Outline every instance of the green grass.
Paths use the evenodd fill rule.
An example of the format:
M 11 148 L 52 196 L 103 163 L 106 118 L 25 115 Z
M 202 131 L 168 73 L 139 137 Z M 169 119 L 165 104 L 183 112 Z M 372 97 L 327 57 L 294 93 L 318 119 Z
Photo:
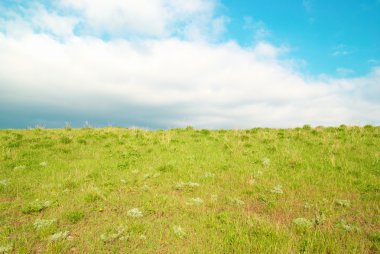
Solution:
M 380 253 L 380 127 L 367 127 L 305 128 L 286 129 L 218 130 L 195 130 L 191 128 L 153 131 L 116 128 L 95 129 L 91 128 L 51 130 L 45 129 L 0 131 L 0 253 L 252 253 Z

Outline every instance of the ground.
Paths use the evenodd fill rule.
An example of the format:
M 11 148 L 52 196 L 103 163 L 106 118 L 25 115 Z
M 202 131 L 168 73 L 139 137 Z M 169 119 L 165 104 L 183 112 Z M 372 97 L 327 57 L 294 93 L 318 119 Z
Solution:
M 111 128 L 54 129 L 0 130 L 0 253 L 380 253 L 380 127 L 351 127 L 342 125 L 336 128 L 306 126 L 294 129 L 196 130 L 192 128 L 152 131 L 137 129 Z

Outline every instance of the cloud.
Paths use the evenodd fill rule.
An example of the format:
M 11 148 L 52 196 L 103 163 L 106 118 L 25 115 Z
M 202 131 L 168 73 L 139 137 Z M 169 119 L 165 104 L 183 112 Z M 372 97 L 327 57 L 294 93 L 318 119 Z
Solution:
M 112 36 L 126 37 L 137 36 L 141 36 L 166 37 L 174 35 L 189 36 L 193 36 L 197 28 L 197 38 L 201 35 L 205 36 L 211 32 L 218 35 L 218 32 L 225 30 L 223 26 L 227 19 L 214 14 L 218 4 L 215 0 L 189 0 L 185 1 L 173 0 L 111 0 L 107 1 L 101 0 L 60 0 L 61 7 L 72 10 L 78 13 L 84 18 L 81 19 L 83 32 L 98 35 L 106 34 Z M 212 26 L 208 25 L 212 22 Z
M 57 20 L 57 30 L 41 21 L 57 18 L 57 13 L 48 12 L 48 17 L 35 17 L 30 23 L 45 29 L 26 29 L 16 35 L 0 32 L 0 115 L 0 123 L 14 122 L 16 117 L 27 126 L 30 122 L 37 121 L 58 127 L 66 121 L 83 121 L 88 120 L 92 122 L 136 125 L 155 128 L 164 128 L 191 125 L 210 128 L 248 128 L 256 126 L 289 127 L 305 124 L 324 125 L 379 123 L 380 115 L 379 99 L 373 94 L 379 94 L 380 69 L 375 69 L 367 76 L 355 79 L 313 78 L 304 76 L 291 67 L 291 59 L 283 60 L 286 49 L 261 41 L 249 47 L 243 47 L 233 41 L 217 42 L 185 38 L 166 28 L 172 26 L 164 22 L 163 29 L 146 30 L 142 24 L 132 25 L 131 29 L 161 36 L 137 40 L 122 38 L 104 40 L 94 35 L 79 36 L 73 32 L 78 21 L 71 16 L 61 15 Z M 195 4 L 182 6 L 180 1 L 170 1 L 181 6 L 178 11 L 190 15 L 204 9 Z M 211 22 L 206 26 L 186 22 L 186 30 L 193 26 L 194 30 L 211 29 L 224 31 Z M 76 9 L 90 8 L 85 0 L 66 4 L 77 4 Z M 91 23 L 93 13 L 76 17 Z M 66 38 L 56 38 L 55 31 Z M 20 16 L 18 22 L 29 23 Z M 155 14 L 146 20 L 154 19 Z M 212 21 L 218 20 L 213 16 Z
M 354 53 L 354 50 L 348 46 L 343 44 L 339 44 L 341 45 L 336 46 L 333 51 L 332 56 L 338 57 L 339 56 L 345 56 L 350 55 Z
M 355 71 L 351 69 L 347 68 L 338 68 L 337 67 L 336 72 L 338 75 L 338 76 L 342 77 L 346 77 L 355 73 Z
M 255 22 L 252 17 L 248 16 L 244 17 L 244 22 L 243 29 L 246 30 L 250 31 L 254 33 L 254 35 L 253 37 L 255 41 L 259 41 L 265 39 L 271 35 L 271 32 L 267 27 L 263 21 L 259 21 Z
M 55 11 L 48 11 L 43 5 L 33 2 L 28 6 L 20 6 L 17 13 L 11 9 L 3 9 L 3 16 L 0 15 L 0 24 L 2 24 L 3 32 L 9 36 L 18 37 L 24 36 L 25 34 L 34 33 L 46 34 L 55 38 L 62 39 L 74 36 L 74 28 L 79 22 L 79 18 L 72 16 L 64 16 L 60 15 Z
M 374 65 L 380 65 L 380 60 L 376 59 L 369 59 L 368 62 L 369 64 Z
M 74 28 L 80 21 L 75 17 L 67 17 L 59 15 L 56 13 L 50 13 L 43 8 L 44 7 L 40 7 L 31 14 L 34 16 L 31 20 L 33 21 L 32 25 L 34 29 L 41 33 L 46 33 L 50 34 L 59 38 L 65 38 L 74 36 L 74 31 L 73 33 Z
M 303 0 L 302 2 L 303 6 L 307 12 L 311 12 L 313 7 L 313 3 L 312 0 Z
M 314 24 L 316 20 L 316 18 L 314 16 L 314 9 L 315 9 L 314 5 L 314 1 L 312 0 L 303 0 L 302 3 L 303 7 L 308 15 L 308 20 L 309 24 Z

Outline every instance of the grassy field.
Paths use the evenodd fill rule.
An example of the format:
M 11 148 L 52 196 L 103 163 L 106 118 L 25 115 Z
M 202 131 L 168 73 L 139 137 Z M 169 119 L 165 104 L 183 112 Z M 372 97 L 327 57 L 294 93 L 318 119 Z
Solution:
M 364 127 L 314 128 L 305 127 L 293 129 L 210 130 L 179 129 L 151 131 L 136 129 L 109 128 L 6 130 L 0 131 L 0 253 L 380 253 L 380 127 Z

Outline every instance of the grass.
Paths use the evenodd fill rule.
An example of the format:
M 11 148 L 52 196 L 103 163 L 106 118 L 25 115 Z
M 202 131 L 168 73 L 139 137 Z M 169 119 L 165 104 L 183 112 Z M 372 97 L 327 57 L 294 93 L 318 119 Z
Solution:
M 152 131 L 116 128 L 93 129 L 89 126 L 83 129 L 68 128 L 57 130 L 41 129 L 0 131 L 0 253 L 264 253 L 380 253 L 380 127 L 367 127 L 312 128 L 231 130 L 196 130 L 192 128 Z

